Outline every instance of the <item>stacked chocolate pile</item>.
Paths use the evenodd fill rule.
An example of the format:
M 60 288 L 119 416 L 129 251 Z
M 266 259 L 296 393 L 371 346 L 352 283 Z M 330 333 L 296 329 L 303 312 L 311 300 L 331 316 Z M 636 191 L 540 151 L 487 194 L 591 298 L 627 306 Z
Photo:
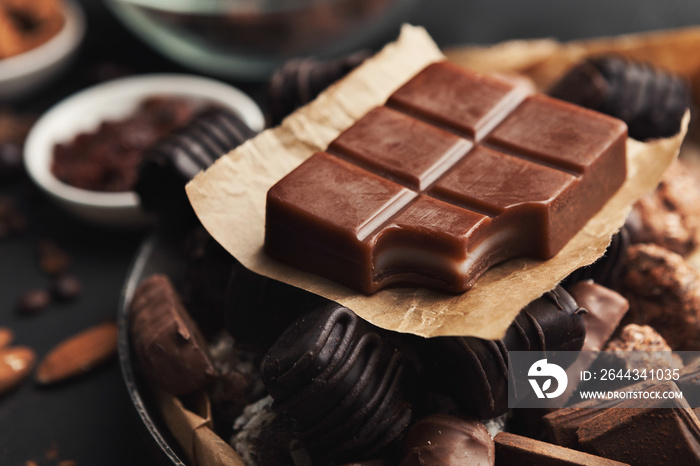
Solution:
M 697 391 L 698 367 L 679 360 L 643 360 L 647 367 L 681 369 L 679 381 L 642 384 L 637 390 L 687 391 L 688 400 L 673 400 L 672 410 L 646 400 L 590 401 L 555 410 L 508 409 L 508 371 L 511 351 L 532 351 L 545 356 L 557 351 L 602 351 L 614 359 L 617 351 L 664 351 L 696 348 L 700 329 L 700 275 L 683 258 L 695 248 L 699 216 L 690 197 L 700 195 L 686 167 L 679 161 L 658 189 L 636 204 L 627 226 L 614 237 L 606 255 L 590 267 L 576 271 L 560 286 L 524 307 L 501 340 L 454 337 L 424 339 L 377 328 L 336 303 L 245 270 L 220 247 L 197 247 L 181 297 L 167 277 L 157 275 L 144 281 L 135 294 L 131 308 L 132 338 L 146 376 L 176 396 L 208 389 L 214 403 L 217 434 L 229 440 L 247 464 L 362 464 L 366 465 L 487 464 L 617 465 L 622 464 L 700 464 L 700 424 L 693 409 L 700 407 L 700 397 L 689 396 Z M 591 215 L 579 212 L 571 218 L 566 214 L 590 188 L 588 179 L 606 178 L 611 193 L 622 182 L 594 165 L 621 156 L 614 151 L 598 151 L 587 161 L 549 154 L 547 148 L 531 148 L 519 121 L 530 107 L 544 106 L 553 112 L 570 112 L 568 105 L 543 97 L 520 94 L 497 112 L 499 121 L 454 130 L 453 121 L 419 106 L 436 103 L 442 88 L 436 88 L 432 100 L 421 101 L 412 90 L 397 94 L 389 106 L 370 114 L 362 132 L 351 128 L 311 163 L 327 164 L 329 175 L 343 170 L 357 176 L 357 184 L 399 188 L 367 213 L 367 223 L 359 215 L 336 228 L 341 216 L 322 198 L 318 204 L 333 220 L 321 222 L 294 219 L 289 212 L 311 209 L 282 185 L 280 197 L 295 208 L 281 208 L 273 218 L 287 228 L 274 232 L 280 244 L 289 242 L 283 233 L 315 241 L 303 222 L 337 233 L 326 249 L 368 252 L 363 241 L 377 232 L 406 230 L 393 236 L 403 249 L 380 248 L 369 253 L 388 251 L 386 274 L 398 270 L 402 278 L 430 286 L 456 280 L 447 274 L 423 273 L 426 264 L 451 264 L 453 244 L 468 222 L 475 234 L 465 248 L 475 247 L 487 257 L 477 268 L 503 260 L 494 247 L 507 245 L 509 256 L 522 255 L 517 239 L 540 252 L 554 253 Z M 643 122 L 644 137 L 662 137 L 678 129 L 688 101 L 679 94 L 685 83 L 658 70 L 608 57 L 575 69 L 556 88 L 559 96 L 586 94 L 578 103 L 596 102 L 601 110 L 626 108 L 624 102 L 635 101 L 630 123 Z M 543 173 L 552 179 L 545 209 L 520 208 L 525 193 L 490 189 L 486 195 L 442 176 L 453 165 L 462 180 L 470 180 L 452 155 L 473 149 L 494 164 L 478 173 L 483 180 L 505 160 L 505 171 Z M 412 135 L 441 135 L 452 143 L 435 151 L 436 167 L 394 161 L 372 156 L 372 131 L 381 125 L 401 128 L 415 116 Z M 494 246 L 482 232 L 508 232 L 509 222 L 519 226 L 518 232 L 537 227 L 552 235 L 538 244 L 529 235 L 510 237 Z M 608 129 L 602 144 L 609 148 L 621 140 L 616 122 L 590 112 L 591 118 Z M 348 262 L 340 275 L 343 280 L 364 283 L 368 270 Z M 304 255 L 315 271 L 333 269 L 307 244 Z M 440 203 L 440 222 L 425 216 L 422 226 L 413 219 L 430 204 Z M 581 357 L 566 361 L 576 374 L 594 362 Z M 347 178 L 336 178 L 338 185 L 323 188 L 340 200 Z M 644 91 L 635 94 L 624 84 L 641 78 Z M 359 245 L 348 239 L 347 231 L 365 233 Z M 577 109 L 568 114 L 589 122 L 589 112 Z M 220 270 L 232 270 L 225 294 Z M 406 249 L 419 257 L 416 264 L 404 259 Z M 659 105 L 638 101 L 641 95 L 651 95 Z M 228 332 L 217 333 L 223 314 Z M 573 403 L 574 382 L 564 396 Z M 622 359 L 618 363 L 633 369 L 633 361 Z M 495 129 L 504 121 L 513 131 Z M 584 143 L 568 139 L 567 148 Z M 213 289 L 208 270 L 217 275 Z M 550 226 L 541 222 L 560 215 Z M 430 138 L 413 137 L 418 145 Z M 567 221 L 578 225 L 571 232 Z

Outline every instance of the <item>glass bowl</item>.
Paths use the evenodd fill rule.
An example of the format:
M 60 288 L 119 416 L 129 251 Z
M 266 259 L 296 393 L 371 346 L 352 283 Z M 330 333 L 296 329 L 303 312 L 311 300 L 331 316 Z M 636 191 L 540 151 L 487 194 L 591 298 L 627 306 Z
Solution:
M 221 77 L 255 80 L 264 79 L 287 59 L 296 56 L 313 56 L 327 58 L 344 54 L 372 45 L 396 28 L 405 19 L 416 0 L 104 0 L 115 14 L 130 29 L 158 51 L 171 59 L 196 70 Z

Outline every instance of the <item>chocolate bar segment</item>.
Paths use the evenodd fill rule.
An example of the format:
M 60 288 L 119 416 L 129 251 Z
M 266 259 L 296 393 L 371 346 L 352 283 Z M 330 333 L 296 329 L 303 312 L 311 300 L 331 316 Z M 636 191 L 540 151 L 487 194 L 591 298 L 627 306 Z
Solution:
M 524 91 L 510 83 L 441 63 L 430 65 L 390 97 L 386 106 L 375 108 L 332 141 L 327 151 L 315 154 L 268 191 L 265 248 L 272 257 L 369 294 L 391 284 L 426 286 L 451 292 L 464 292 L 493 264 L 522 255 L 545 261 L 557 253 L 624 182 L 626 126 L 620 121 L 543 96 L 526 97 Z

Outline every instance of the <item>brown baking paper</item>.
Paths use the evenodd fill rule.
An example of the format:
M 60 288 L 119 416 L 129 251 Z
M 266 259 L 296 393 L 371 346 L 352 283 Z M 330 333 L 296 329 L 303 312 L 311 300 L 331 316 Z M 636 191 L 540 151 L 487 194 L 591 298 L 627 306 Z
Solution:
M 153 391 L 164 419 L 170 430 L 187 457 L 191 466 L 246 466 L 238 454 L 222 439 L 212 430 L 211 409 L 210 402 L 205 392 L 195 393 L 191 408 L 186 407 L 180 399 L 154 386 Z
M 419 288 L 395 288 L 382 290 L 370 296 L 360 294 L 333 282 L 274 261 L 263 253 L 266 191 L 277 181 L 315 152 L 324 149 L 341 132 L 371 109 L 384 103 L 390 94 L 428 64 L 443 59 L 443 55 L 422 28 L 404 26 L 399 38 L 342 80 L 329 88 L 313 102 L 292 114 L 279 127 L 265 131 L 220 159 L 217 163 L 188 184 L 187 191 L 194 209 L 204 226 L 217 241 L 245 266 L 258 273 L 308 290 L 343 304 L 365 319 L 383 328 L 425 336 L 452 335 L 468 335 L 491 339 L 501 337 L 520 310 L 577 268 L 590 263 L 602 255 L 612 236 L 622 225 L 633 201 L 656 186 L 662 174 L 676 157 L 685 132 L 674 137 L 645 144 L 628 139 L 628 179 L 621 189 L 587 225 L 552 259 L 544 262 L 525 259 L 512 260 L 491 269 L 480 278 L 472 290 L 459 295 L 450 295 Z M 518 68 L 531 69 L 543 60 L 550 60 L 562 46 L 547 40 L 531 43 L 519 42 L 513 57 Z M 488 62 L 488 49 L 479 54 L 484 62 Z M 507 65 L 497 71 L 509 72 Z

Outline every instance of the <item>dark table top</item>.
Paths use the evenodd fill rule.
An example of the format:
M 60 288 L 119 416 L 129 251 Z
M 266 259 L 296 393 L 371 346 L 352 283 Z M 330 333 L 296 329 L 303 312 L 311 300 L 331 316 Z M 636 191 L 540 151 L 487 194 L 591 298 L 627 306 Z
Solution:
M 113 231 L 84 224 L 61 211 L 32 189 L 27 179 L 0 183 L 0 195 L 12 196 L 29 219 L 30 227 L 28 233 L 0 241 L 0 325 L 9 327 L 15 331 L 15 343 L 32 347 L 40 358 L 55 344 L 85 328 L 115 316 L 121 287 L 131 261 L 147 231 Z M 57 464 L 62 460 L 74 460 L 77 465 L 154 464 L 141 426 L 129 399 L 116 358 L 86 375 L 55 386 L 41 388 L 28 380 L 0 399 L 0 465 L 22 465 L 31 459 L 38 464 Z M 469 43 L 487 44 L 515 38 L 555 37 L 563 40 L 686 26 L 700 22 L 700 8 L 694 0 L 670 0 L 663 2 L 652 0 L 589 0 L 585 2 L 563 2 L 556 0 L 500 0 L 423 0 L 411 14 L 411 23 L 424 25 L 441 46 Z M 98 0 L 81 0 L 88 18 L 88 32 L 77 60 L 64 75 L 45 89 L 14 105 L 16 110 L 40 113 L 61 98 L 95 82 L 99 74 L 119 68 L 133 72 L 170 71 L 189 71 L 160 56 L 125 30 Z M 14 304 L 19 295 L 27 289 L 47 286 L 48 280 L 37 267 L 36 250 L 39 241 L 51 238 L 73 257 L 72 272 L 82 280 L 85 291 L 76 302 L 54 305 L 38 315 L 23 316 L 16 313 Z M 258 83 L 234 83 L 260 101 L 262 85 Z

